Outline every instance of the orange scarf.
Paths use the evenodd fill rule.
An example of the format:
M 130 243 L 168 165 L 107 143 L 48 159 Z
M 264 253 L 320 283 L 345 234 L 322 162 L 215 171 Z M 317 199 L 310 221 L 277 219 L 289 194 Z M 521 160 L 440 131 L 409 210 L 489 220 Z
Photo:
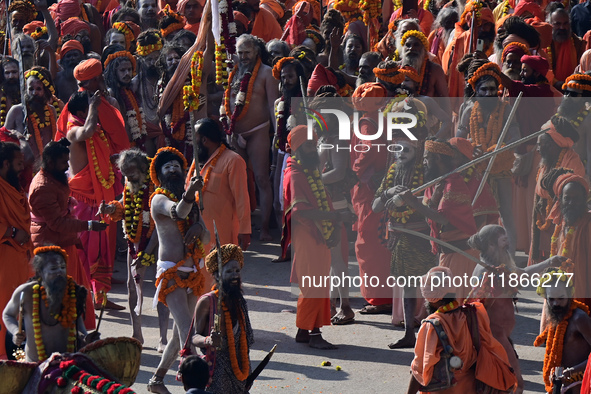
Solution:
M 567 77 L 571 75 L 577 65 L 576 52 L 574 45 L 573 38 L 568 38 L 570 39 L 566 42 L 560 44 L 558 43 L 554 43 L 555 53 L 551 54 L 554 57 L 556 66 L 554 72 L 556 79 L 560 81 L 565 81 Z
M 29 204 L 24 193 L 17 190 L 0 176 L 0 189 L 3 191 L 0 194 L 0 207 L 4 208 L 0 210 L 0 223 L 18 228 L 30 233 L 30 227 L 31 221 Z M 30 240 L 22 246 L 12 238 L 8 238 L 5 242 L 7 242 L 20 253 L 32 249 L 32 243 Z

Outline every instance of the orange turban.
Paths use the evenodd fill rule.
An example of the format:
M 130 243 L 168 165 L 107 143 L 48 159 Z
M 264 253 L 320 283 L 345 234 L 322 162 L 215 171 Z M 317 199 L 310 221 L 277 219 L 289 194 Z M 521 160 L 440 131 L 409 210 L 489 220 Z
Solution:
M 437 266 L 429 270 L 427 274 L 423 277 L 421 289 L 421 293 L 426 300 L 431 303 L 435 303 L 442 300 L 448 293 L 454 293 L 454 289 L 451 283 L 453 278 L 453 274 L 449 267 Z M 436 276 L 439 280 L 433 280 Z M 448 278 L 450 279 L 443 279 Z
M 63 58 L 66 54 L 67 53 L 72 50 L 78 50 L 84 54 L 84 49 L 81 43 L 74 39 L 70 39 L 72 40 L 69 40 L 63 45 L 61 49 L 60 56 Z
M 557 131 L 553 123 L 551 121 L 550 123 L 550 127 L 549 131 L 546 132 L 560 148 L 570 148 L 574 145 L 574 141 L 570 138 L 564 136 Z
M 291 153 L 295 152 L 303 143 L 307 141 L 307 134 L 308 130 L 307 126 L 299 125 L 291 130 L 287 137 L 288 148 Z M 313 139 L 315 143 L 319 140 L 315 132 L 313 132 Z
M 90 34 L 90 27 L 88 23 L 80 19 L 74 17 L 69 19 L 65 21 L 60 24 L 61 35 L 67 35 L 76 36 L 80 31 L 85 30 Z
M 452 137 L 448 142 L 471 161 L 473 158 L 473 154 L 474 148 L 469 140 L 459 137 Z
M 480 10 L 481 18 L 481 24 L 490 23 L 495 24 L 495 20 L 492 11 L 488 8 L 484 7 Z
M 246 30 L 247 27 L 248 29 L 249 24 L 249 20 L 248 19 L 242 12 L 234 10 L 233 12 L 234 20 L 242 23 Z
M 384 86 L 379 83 L 373 82 L 369 83 L 365 83 L 356 88 L 352 96 L 353 105 L 357 110 L 365 112 L 375 112 L 385 105 L 384 99 L 387 95 L 387 92 Z
M 27 24 L 23 27 L 23 33 L 26 34 L 30 35 L 34 32 L 35 32 L 37 28 L 41 28 L 45 25 L 44 24 L 42 21 L 38 21 L 36 20 L 32 22 Z
M 79 81 L 86 81 L 94 78 L 102 74 L 103 71 L 101 62 L 97 59 L 92 58 L 84 61 L 78 64 L 74 69 L 73 73 L 75 78 Z
M 176 8 L 176 12 L 177 12 L 182 15 L 184 15 L 186 5 L 188 4 L 189 0 L 179 0 L 177 3 Z M 205 0 L 197 0 L 197 3 L 199 3 L 201 7 L 204 7 L 206 2 Z
M 335 73 L 329 70 L 321 64 L 318 64 L 315 68 L 312 74 L 308 83 L 308 91 L 310 96 L 314 96 L 319 88 L 326 85 L 331 85 L 338 89 L 339 89 L 338 83 Z
M 589 184 L 587 180 L 583 177 L 572 173 L 568 173 L 559 176 L 555 181 L 553 187 L 553 191 L 557 199 L 559 200 L 562 194 L 564 187 L 568 184 L 573 182 L 578 183 L 583 187 L 587 196 L 589 191 Z M 552 219 L 554 224 L 559 224 L 562 219 L 562 216 L 560 207 L 560 203 L 556 202 L 552 208 L 547 218 Z
M 525 13 L 528 12 L 532 15 L 542 20 L 544 19 L 544 16 L 540 6 L 534 1 L 528 0 L 521 0 L 515 8 L 513 15 L 517 16 L 521 16 Z

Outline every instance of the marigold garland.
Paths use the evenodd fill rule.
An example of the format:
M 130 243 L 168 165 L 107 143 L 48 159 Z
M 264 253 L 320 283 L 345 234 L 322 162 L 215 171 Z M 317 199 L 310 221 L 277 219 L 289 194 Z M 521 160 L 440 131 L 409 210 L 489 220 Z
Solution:
M 584 105 L 579 111 L 574 119 L 570 120 L 570 122 L 574 127 L 578 128 L 583 121 L 587 116 L 589 114 L 589 110 Z
M 435 313 L 445 313 L 453 310 L 459 307 L 459 301 L 455 300 L 454 300 L 449 303 L 445 305 L 438 308 Z
M 161 34 L 165 38 L 172 33 L 176 31 L 181 30 L 184 28 L 185 24 L 180 22 L 175 22 L 165 28 L 160 30 Z
M 127 184 L 124 189 L 123 198 L 125 206 L 121 208 L 124 212 L 125 223 L 124 227 L 125 237 L 128 244 L 129 252 L 133 259 L 139 258 L 143 265 L 150 264 L 154 261 L 154 255 L 146 254 L 144 251 L 154 230 L 155 226 L 154 222 L 150 214 L 150 209 L 149 205 L 150 197 L 154 190 L 154 186 L 150 181 L 150 175 L 147 175 L 143 184 L 135 195 L 132 194 Z M 111 215 L 111 219 L 115 220 L 115 215 Z M 134 244 L 138 244 L 137 249 Z
M 27 78 L 32 77 L 39 79 L 37 80 L 41 81 L 44 86 L 49 89 L 52 95 L 55 95 L 55 90 L 53 86 L 50 82 L 50 81 L 45 78 L 42 73 L 37 70 L 27 70 L 25 74 L 25 79 L 29 79 Z
M 96 155 L 94 143 L 94 138 L 90 138 L 88 141 L 89 143 L 92 160 L 96 176 L 101 185 L 106 189 L 110 189 L 114 184 L 115 180 L 115 176 L 112 164 L 110 160 L 108 162 L 109 168 L 109 172 L 108 179 L 105 178 L 98 164 L 98 160 Z M 107 138 L 104 133 L 103 128 L 97 125 L 98 130 L 95 132 L 107 147 L 108 150 L 110 146 Z
M 41 26 L 43 27 L 37 27 L 34 32 L 33 31 L 30 35 L 34 40 L 38 40 L 39 39 L 43 36 L 47 34 L 48 34 L 47 27 L 45 26 Z
M 36 146 L 38 150 L 39 156 L 43 152 L 44 146 L 42 139 L 41 133 L 40 129 L 51 126 L 52 130 L 51 135 L 52 140 L 57 131 L 57 125 L 55 117 L 53 111 L 50 110 L 49 104 L 46 104 L 44 110 L 45 122 L 41 122 L 36 112 L 31 111 L 31 116 L 30 120 L 33 127 L 33 133 L 35 138 Z
M 7 101 L 6 94 L 2 90 L 2 95 L 0 99 L 0 127 L 4 126 L 5 120 L 6 120 L 7 110 Z
M 60 369 L 64 371 L 62 376 L 58 378 L 75 380 L 75 385 L 71 390 L 71 394 L 80 394 L 98 391 L 104 394 L 135 394 L 135 391 L 126 386 L 98 375 L 92 375 L 76 366 L 73 361 L 62 361 L 60 364 Z
M 183 102 L 185 111 L 191 111 L 198 110 L 199 106 L 199 99 L 200 89 L 202 82 L 203 58 L 203 52 L 197 50 L 193 55 L 191 61 L 191 86 L 183 85 Z
M 406 32 L 405 32 L 401 38 L 401 46 L 404 46 L 406 41 L 410 37 L 414 37 L 421 41 L 422 45 L 428 52 L 429 46 L 430 48 L 429 43 L 427 38 L 422 32 L 415 30 L 410 30 Z
M 502 119 L 507 103 L 500 101 L 489 117 L 486 131 L 484 128 L 484 118 L 480 106 L 480 102 L 475 102 L 470 115 L 470 129 L 469 134 L 473 145 L 481 146 L 484 152 L 495 148 L 501 132 L 502 124 Z M 498 156 L 491 173 L 495 174 L 504 171 L 508 165 L 511 166 L 513 161 L 501 160 Z M 510 150 L 503 154 L 513 157 L 513 154 Z M 486 161 L 479 166 L 486 168 Z
M 67 266 L 68 260 L 68 255 L 64 249 L 58 246 L 54 245 L 50 245 L 48 246 L 44 246 L 35 248 L 32 255 L 36 256 L 39 254 L 52 252 L 61 254 Z
M 136 60 L 134 56 L 128 51 L 124 51 L 119 51 L 108 55 L 104 63 L 104 68 L 106 69 L 109 63 L 115 59 L 117 58 L 124 57 L 128 59 L 131 62 L 133 75 L 135 76 L 136 70 Z
M 208 184 L 211 173 L 215 167 L 219 158 L 223 153 L 226 149 L 226 144 L 221 144 L 216 155 L 212 158 L 206 171 L 203 180 L 203 186 L 201 192 L 196 195 L 196 203 L 199 203 L 199 196 L 204 194 L 207 189 Z M 195 173 L 195 161 L 193 161 L 189 170 L 189 173 Z
M 326 192 L 318 169 L 313 169 L 310 173 L 310 170 L 302 165 L 302 163 L 296 156 L 292 154 L 292 158 L 298 163 L 303 170 L 312 191 L 317 200 L 317 206 L 320 211 L 327 212 L 331 211 L 328 201 Z M 334 230 L 334 226 L 332 222 L 328 220 L 321 220 L 321 231 L 325 241 L 329 240 Z
M 64 294 L 64 298 L 62 301 L 62 311 L 59 316 L 51 315 L 58 320 L 65 328 L 69 327 L 69 331 L 66 350 L 70 353 L 74 352 L 76 341 L 76 331 L 77 333 L 76 322 L 77 318 L 75 284 L 72 278 L 68 275 L 67 279 L 68 283 L 68 290 Z M 33 300 L 32 317 L 34 336 L 37 353 L 39 361 L 45 361 L 47 357 L 41 331 L 40 302 L 41 294 L 45 295 L 43 287 L 37 282 L 33 287 Z
M 240 88 L 235 100 L 235 107 L 233 112 L 230 111 L 231 84 L 237 70 L 237 66 L 235 66 L 229 77 L 228 83 L 228 87 L 225 92 L 224 97 L 224 103 L 223 108 L 224 112 L 222 120 L 226 134 L 230 135 L 233 134 L 235 124 L 245 116 L 248 110 L 252 96 L 255 82 L 257 78 L 258 72 L 262 62 L 259 56 L 252 73 L 246 72 L 240 84 Z
M 383 68 L 374 68 L 373 71 L 376 78 L 385 82 L 390 83 L 396 85 L 400 85 L 404 80 L 406 76 L 401 72 L 399 66 L 394 66 L 396 67 L 381 69 Z
M 502 58 L 503 62 L 505 60 L 507 55 L 508 55 L 508 48 L 511 46 L 516 46 L 523 50 L 523 51 L 526 55 L 530 55 L 529 47 L 526 45 L 520 42 L 510 42 L 509 44 L 505 45 L 505 46 L 502 52 Z
M 225 325 L 229 356 L 233 372 L 235 376 L 239 381 L 243 381 L 247 379 L 249 375 L 250 366 L 249 359 L 245 320 L 243 312 L 240 311 L 238 318 L 240 329 L 240 338 L 239 338 L 241 357 L 239 366 L 236 352 L 235 341 L 231 316 L 229 310 L 223 301 L 222 306 L 224 314 Z M 219 290 L 216 290 L 216 296 L 219 296 Z
M 397 208 L 388 210 L 389 217 L 396 222 L 406 224 L 416 209 L 407 206 Z M 415 167 L 410 186 L 411 189 L 417 188 L 423 184 L 423 167 L 422 162 L 415 166 Z M 394 183 L 394 178 L 396 170 L 397 162 L 393 162 L 388 170 L 383 188 L 384 192 L 395 186 Z M 401 209 L 405 209 L 402 212 Z
M 113 23 L 112 27 L 120 32 L 120 33 L 124 34 L 126 42 L 126 49 L 129 50 L 131 43 L 135 38 L 134 34 L 131 28 L 124 22 L 117 22 Z M 106 62 L 104 66 L 106 69 Z
M 290 62 L 288 61 L 293 61 L 296 59 L 293 57 L 284 57 L 277 61 L 273 67 L 272 72 L 273 77 L 277 80 L 281 80 L 281 71 L 285 63 Z
M 562 90 L 566 90 L 569 87 L 575 89 L 586 91 L 591 91 L 591 75 L 583 74 L 573 74 L 566 78 L 565 82 L 562 86 Z M 577 83 L 576 81 L 584 81 L 588 83 L 588 84 Z
M 468 82 L 471 86 L 473 90 L 476 90 L 476 82 L 481 78 L 486 75 L 492 76 L 497 82 L 500 87 L 501 81 L 500 76 L 501 72 L 499 66 L 495 63 L 491 62 L 487 62 L 487 63 L 478 68 L 474 73 L 472 77 L 468 79 Z
M 561 322 L 556 327 L 552 324 L 548 324 L 542 334 L 537 337 L 534 342 L 535 347 L 541 346 L 545 341 L 546 345 L 546 349 L 543 366 L 543 376 L 546 392 L 552 392 L 553 387 L 553 383 L 551 379 L 551 373 L 555 367 L 561 366 L 564 347 L 564 336 L 571 317 L 575 309 L 579 308 L 587 314 L 589 314 L 589 308 L 584 304 L 574 299 L 573 298 L 569 311 Z
M 157 43 L 143 46 L 139 44 L 136 48 L 136 54 L 140 56 L 147 56 L 153 52 L 161 50 L 163 46 L 163 44 L 161 40 L 160 39 Z
M 483 2 L 476 0 L 477 1 L 472 1 L 467 4 L 460 18 L 459 25 L 463 26 L 467 24 L 471 17 L 471 13 L 475 11 L 475 16 L 476 26 L 480 26 L 482 22 L 481 19 L 481 11 L 480 11 L 483 7 Z
M 558 239 L 560 234 L 563 229 L 563 223 L 559 223 L 561 224 L 556 225 L 554 232 L 551 238 L 551 244 L 550 257 L 558 255 L 568 257 L 569 253 L 568 247 L 572 246 L 572 238 L 574 237 L 575 227 L 569 226 L 567 230 L 566 235 L 561 245 L 559 251 L 558 243 Z

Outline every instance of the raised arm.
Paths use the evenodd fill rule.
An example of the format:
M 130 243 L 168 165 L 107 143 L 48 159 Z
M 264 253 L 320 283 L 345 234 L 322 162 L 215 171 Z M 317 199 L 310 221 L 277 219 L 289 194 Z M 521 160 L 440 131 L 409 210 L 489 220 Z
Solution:
M 96 131 L 97 127 L 98 117 L 98 107 L 101 101 L 101 94 L 99 90 L 89 99 L 89 108 L 87 117 L 84 125 L 80 127 L 72 128 L 68 133 L 67 137 L 70 142 L 81 142 L 87 140 L 93 136 Z
M 34 0 L 34 4 L 37 9 L 42 15 L 44 19 L 48 34 L 48 41 L 54 54 L 57 49 L 57 47 L 59 36 L 53 19 L 49 13 L 46 0 Z

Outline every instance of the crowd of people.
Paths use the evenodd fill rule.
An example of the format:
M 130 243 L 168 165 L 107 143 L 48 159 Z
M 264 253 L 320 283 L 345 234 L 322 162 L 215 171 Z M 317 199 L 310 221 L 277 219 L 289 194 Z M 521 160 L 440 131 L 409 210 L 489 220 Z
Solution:
M 331 1 L 303 0 L 176 0 L 82 1 L 13 0 L 7 9 L 0 44 L 4 51 L 0 66 L 0 304 L 6 329 L 0 332 L 0 359 L 18 357 L 30 362 L 45 362 L 56 353 L 72 353 L 99 339 L 94 310 L 126 308 L 109 300 L 116 253 L 125 248 L 131 336 L 142 344 L 143 280 L 155 278 L 161 360 L 147 387 L 150 392 L 169 393 L 163 380 L 177 358 L 201 348 L 206 365 L 185 357 L 179 370 L 188 391 L 247 392 L 253 380 L 248 351 L 254 339 L 240 277 L 253 228 L 250 215 L 259 208 L 259 241 L 269 243 L 273 226 L 283 229 L 276 263 L 292 260 L 291 282 L 299 285 L 295 341 L 326 351 L 338 347 L 322 338 L 321 327 L 356 323 L 346 280 L 331 289 L 305 279 L 348 276 L 350 252 L 359 263 L 359 276 L 379 279 L 421 277 L 422 281 L 391 287 L 362 284 L 363 314 L 391 313 L 393 326 L 404 326 L 404 335 L 389 348 L 415 348 L 408 393 L 439 391 L 444 393 L 523 392 L 524 383 L 511 336 L 515 326 L 515 298 L 520 288 L 533 285 L 545 300 L 536 345 L 546 347 L 542 374 L 546 392 L 563 385 L 569 393 L 590 392 L 591 296 L 585 289 L 590 276 L 591 214 L 588 210 L 591 139 L 585 135 L 591 124 L 591 15 L 589 1 L 508 0 Z M 327 114 L 338 102 L 353 130 L 351 140 L 342 140 L 340 118 Z M 517 251 L 529 256 L 525 265 L 515 258 Z M 146 277 L 150 265 L 156 265 L 156 278 Z M 475 278 L 458 285 L 444 279 Z M 174 322 L 171 339 L 166 338 L 169 318 Z M 193 379 L 192 371 L 202 370 L 205 379 Z M 24 345 L 24 355 L 11 347 Z

